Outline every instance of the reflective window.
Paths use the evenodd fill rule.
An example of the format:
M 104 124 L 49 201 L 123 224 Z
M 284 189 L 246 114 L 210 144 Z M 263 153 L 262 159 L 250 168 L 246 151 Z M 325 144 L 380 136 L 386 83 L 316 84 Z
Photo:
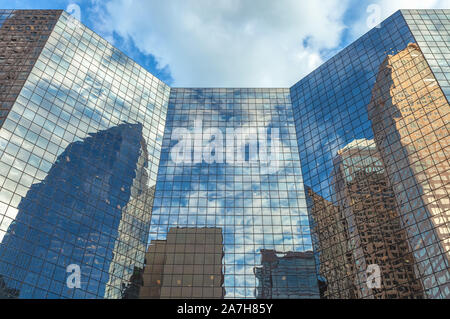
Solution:
M 305 186 L 318 275 L 323 282 L 321 296 L 325 298 L 448 298 L 450 277 L 449 272 L 449 171 L 450 165 L 447 146 L 449 142 L 449 105 L 445 95 L 447 82 L 438 78 L 447 65 L 441 58 L 434 60 L 431 54 L 438 47 L 447 52 L 441 39 L 448 39 L 449 10 L 407 10 L 397 12 L 382 23 L 380 28 L 373 29 L 292 87 L 291 91 Z M 436 42 L 424 37 L 429 34 L 435 36 Z
M 43 41 L 42 51 L 1 128 L 0 170 L 0 295 L 6 297 L 39 298 L 137 298 L 139 294 L 138 284 L 143 272 L 153 198 L 170 88 L 154 77 L 83 25 L 71 25 L 68 14 L 63 12 L 57 21 L 47 41 Z M 31 12 L 13 11 L 1 28 L 15 24 L 28 16 Z M 32 11 L 32 17 L 45 22 L 42 18 L 55 17 L 54 11 Z M 80 267 L 80 287 L 70 276 L 75 273 L 74 267 Z
M 450 210 L 449 107 L 449 10 L 402 10 L 394 14 L 290 88 L 170 88 L 86 27 L 71 21 L 67 12 L 48 10 L 0 10 L 0 53 L 15 63 L 0 63 L 1 78 L 0 107 L 0 298 L 436 298 L 449 298 Z M 19 48 L 9 44 L 17 40 L 24 44 Z

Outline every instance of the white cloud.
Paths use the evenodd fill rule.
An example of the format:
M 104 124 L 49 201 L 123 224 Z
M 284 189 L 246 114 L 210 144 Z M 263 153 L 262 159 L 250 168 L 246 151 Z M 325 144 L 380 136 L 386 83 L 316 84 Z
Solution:
M 96 17 L 95 29 L 103 34 L 108 39 L 112 39 L 113 30 L 126 39 L 133 39 L 136 45 L 143 53 L 155 55 L 159 68 L 169 67 L 176 87 L 289 87 L 318 66 L 323 62 L 321 55 L 322 49 L 332 53 L 338 51 L 342 32 L 345 28 L 349 29 L 350 39 L 354 40 L 370 29 L 370 23 L 367 22 L 373 12 L 366 10 L 369 5 L 374 4 L 378 5 L 380 18 L 384 19 L 400 8 L 450 8 L 450 0 L 368 0 L 364 1 L 346 0 L 303 1 L 295 0 L 214 0 L 190 0 L 152 1 L 114 0 L 104 1 L 92 0 L 94 16 Z M 343 21 L 346 12 L 352 12 L 358 16 L 350 21 Z
M 97 12 L 99 17 L 97 26 L 103 34 L 114 31 L 126 38 L 131 37 L 141 51 L 155 56 L 161 68 L 168 65 L 174 80 L 174 86 L 215 87 L 284 87 L 291 86 L 303 76 L 318 66 L 322 61 L 319 52 L 324 49 L 331 49 L 339 44 L 340 34 L 344 27 L 341 21 L 349 0 L 302 1 L 294 0 L 275 1 L 265 0 L 218 0 L 214 1 L 202 0 L 142 1 L 112 0 L 104 4 L 96 4 L 103 6 Z

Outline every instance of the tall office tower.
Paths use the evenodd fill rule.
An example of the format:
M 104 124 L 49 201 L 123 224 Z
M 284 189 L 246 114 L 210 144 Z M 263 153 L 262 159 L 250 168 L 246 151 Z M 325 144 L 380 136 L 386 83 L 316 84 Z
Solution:
M 181 228 L 170 228 L 165 241 L 157 240 L 151 242 L 146 257 L 146 266 L 143 274 L 144 284 L 140 292 L 140 298 L 144 299 L 157 298 L 223 298 L 225 294 L 223 286 L 223 237 L 221 228 L 195 228 L 183 227 Z
M 254 298 L 260 282 L 253 270 L 261 266 L 262 251 L 290 252 L 297 256 L 312 250 L 322 298 L 416 298 L 450 298 L 449 259 L 449 176 L 448 169 L 450 70 L 447 60 L 450 48 L 450 10 L 402 10 L 395 13 L 290 88 L 171 88 L 138 65 L 99 36 L 60 10 L 1 10 L 0 17 L 0 252 L 0 295 L 14 297 L 135 298 L 146 279 L 143 269 L 146 240 L 155 263 L 154 272 L 163 271 L 162 261 L 152 254 L 164 249 L 171 229 L 221 229 L 223 249 L 221 295 L 215 290 L 201 290 L 202 297 Z M 124 135 L 118 145 L 134 142 L 137 152 L 104 152 L 100 159 L 95 153 L 85 153 L 77 163 L 84 167 L 98 162 L 133 173 L 112 184 L 89 179 L 89 186 L 77 177 L 83 171 L 74 169 L 67 177 L 74 185 L 53 178 L 54 172 L 71 166 L 63 156 L 74 146 L 121 129 L 140 131 L 140 140 L 133 134 Z M 334 174 L 337 159 L 352 153 L 352 149 L 376 159 L 376 171 L 369 172 L 364 163 L 353 163 L 359 168 L 350 181 L 339 184 L 350 173 Z M 371 277 L 366 268 L 372 261 L 383 270 L 381 288 L 369 289 L 363 278 Z M 148 296 L 166 297 L 178 295 L 177 281 L 163 291 L 158 285 L 157 275 L 152 275 L 153 285 L 147 292 Z M 67 290 L 66 280 L 77 274 L 66 273 L 66 266 L 74 264 L 81 267 L 81 288 Z M 69 204 L 81 188 L 91 186 L 104 192 L 87 193 L 75 204 Z M 29 250 L 19 243 L 31 238 L 46 239 L 31 246 L 42 248 Z M 186 288 L 182 293 L 185 298 L 195 298 L 200 292 Z M 111 193 L 117 198 L 95 206 L 99 199 Z M 60 232 L 47 233 L 53 227 L 72 230 L 59 237 Z M 376 233 L 398 241 L 392 247 Z M 83 220 L 91 220 L 90 232 L 84 232 Z M 56 220 L 43 227 L 34 227 L 48 219 Z M 26 265 L 40 264 L 38 274 Z M 366 150 L 361 150 L 357 141 L 366 141 Z M 375 205 L 373 211 L 366 205 L 364 197 Z M 184 275 L 191 271 L 190 266 L 181 266 Z M 101 230 L 99 239 L 87 235 Z M 103 217 L 114 211 L 114 221 Z M 106 167 L 98 176 L 107 179 Z M 47 212 L 35 219 L 36 210 Z M 30 204 L 30 200 L 39 198 L 39 204 Z M 98 246 L 108 237 L 108 246 Z M 110 170 L 110 177 L 121 175 Z
M 40 54 L 61 13 L 59 10 L 0 10 L 0 129 L 21 90 L 29 74 Z
M 409 251 L 406 232 L 402 227 L 396 207 L 394 193 L 387 179 L 383 165 L 373 140 L 360 139 L 352 142 L 339 150 L 334 162 L 334 169 L 333 174 L 335 193 L 335 200 L 341 211 L 347 225 L 347 231 L 348 245 L 353 257 L 355 277 L 353 278 L 358 297 L 381 298 L 423 298 L 422 289 L 419 281 L 415 277 L 413 268 L 414 258 Z M 366 270 L 371 265 L 378 265 L 380 272 L 380 286 L 372 288 L 367 286 Z
M 448 53 L 450 10 L 400 10 L 322 65 L 291 88 L 291 96 L 305 187 L 340 209 L 346 218 L 350 244 L 348 248 L 355 260 L 356 288 L 361 298 L 415 298 L 421 295 L 425 298 L 448 298 L 450 294 L 449 263 L 443 258 L 449 253 L 445 245 L 448 240 L 448 183 L 448 153 L 444 149 L 448 143 L 448 91 L 448 66 L 444 55 Z M 356 174 L 352 182 L 338 185 L 339 180 L 333 172 L 337 163 L 332 161 L 352 151 L 345 146 L 360 148 L 358 142 L 367 143 L 366 157 L 377 150 L 377 168 L 385 177 L 361 170 L 361 176 Z M 323 234 L 319 241 L 313 240 L 318 272 L 330 284 L 336 277 L 335 272 L 320 272 L 326 268 L 320 255 L 331 240 Z M 367 271 L 368 263 L 375 262 L 382 271 L 381 289 L 369 289 L 365 280 L 371 274 Z M 369 210 L 363 196 L 376 205 L 372 219 L 367 219 L 366 231 L 359 234 L 358 224 L 349 217 L 368 214 Z M 392 247 L 375 235 L 375 228 L 383 233 L 397 229 L 392 239 L 398 236 L 397 246 Z M 325 215 L 330 206 L 308 205 L 309 217 Z M 383 221 L 385 226 L 369 228 L 370 221 Z M 370 244 L 362 241 L 369 234 L 374 242 Z M 385 96 L 384 105 L 377 102 L 377 96 Z M 342 182 L 350 172 L 341 169 Z M 405 110 L 393 110 L 401 102 Z M 411 278 L 411 267 L 416 281 L 404 278 Z M 355 166 L 365 166 L 362 159 Z M 335 221 L 330 219 L 328 224 L 331 228 Z M 415 167 L 420 165 L 422 169 L 419 174 Z M 348 192 L 359 187 L 361 192 Z M 406 131 L 411 137 L 408 143 L 406 137 Z M 430 69 L 437 73 L 433 79 Z M 434 222 L 431 217 L 439 212 Z M 378 251 L 388 252 L 377 256 Z M 404 80 L 397 80 L 401 73 Z M 412 135 L 415 131 L 422 136 Z M 313 236 L 315 223 L 312 227 Z
M 313 189 L 306 187 L 306 198 L 310 214 L 311 234 L 312 240 L 316 250 L 316 265 L 318 277 L 322 280 L 321 293 L 321 298 L 337 298 L 344 299 L 357 297 L 355 282 L 355 267 L 352 252 L 349 248 L 349 239 L 348 228 L 346 220 L 343 216 L 340 207 L 335 205 L 314 192 Z
M 261 252 L 261 266 L 254 268 L 255 275 L 259 282 L 255 292 L 256 298 L 269 299 L 296 299 L 300 298 L 307 299 L 316 299 L 320 297 L 319 290 L 319 283 L 315 268 L 314 254 L 310 251 L 304 252 L 279 252 L 272 250 L 267 250 L 263 249 Z
M 395 192 L 397 202 L 417 264 L 416 270 L 429 294 L 434 297 L 440 295 L 444 289 L 449 289 L 450 277 L 448 272 L 450 251 L 450 106 L 417 44 L 409 44 L 405 49 L 393 55 L 388 55 L 380 67 L 373 90 L 372 100 L 368 107 L 369 118 L 371 119 L 376 142 Z
M 146 196 L 155 185 L 169 92 L 169 88 L 84 26 L 71 23 L 67 13 L 59 11 L 59 16 L 32 69 L 29 73 L 0 130 L 0 260 L 2 280 L 10 293 L 10 297 L 37 298 L 120 298 L 128 294 L 134 269 L 143 267 L 151 213 L 151 204 Z M 67 270 L 68 265 L 80 266 L 81 287 L 72 289 L 67 284 L 70 274 Z M 21 29 L 26 30 L 34 24 L 33 19 L 23 19 Z M 46 17 L 54 11 L 33 11 L 31 16 Z M 16 20 L 14 10 L 3 23 L 3 27 Z

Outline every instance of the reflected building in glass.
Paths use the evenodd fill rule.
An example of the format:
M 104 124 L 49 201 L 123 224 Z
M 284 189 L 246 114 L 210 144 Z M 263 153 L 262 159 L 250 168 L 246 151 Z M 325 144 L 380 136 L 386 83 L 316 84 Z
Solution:
M 144 282 L 140 292 L 140 299 L 176 298 L 209 298 L 220 299 L 224 297 L 223 277 L 223 240 L 222 229 L 217 227 L 212 228 L 180 227 L 169 229 L 166 240 L 151 240 L 146 257 L 146 263 L 143 278 Z
M 171 88 L 80 23 L 75 23 L 67 13 L 57 10 L 0 10 L 0 298 L 449 298 L 450 138 L 450 64 L 450 10 L 399 10 L 290 88 Z M 68 288 L 69 265 L 80 266 L 81 288 Z M 373 286 L 374 273 L 380 282 Z
M 145 189 L 148 176 L 144 175 L 134 181 L 139 183 L 132 188 L 135 192 L 130 200 L 124 208 L 122 212 L 122 217 L 118 229 L 118 238 L 115 243 L 113 251 L 113 259 L 111 263 L 109 273 L 110 275 L 105 296 L 107 298 L 115 298 L 134 299 L 139 297 L 140 288 L 143 284 L 144 263 L 142 261 L 142 252 L 146 250 L 149 224 L 151 216 L 148 212 L 151 208 L 153 204 L 155 187 Z M 142 156 L 140 164 L 138 162 L 139 167 L 145 167 Z M 123 281 L 124 277 L 130 279 Z
M 122 124 L 106 130 L 95 133 L 83 140 L 71 143 L 57 159 L 44 180 L 32 186 L 19 204 L 16 218 L 9 226 L 0 246 L 0 274 L 9 276 L 5 278 L 6 286 L 20 291 L 19 296 L 23 298 L 38 298 L 45 297 L 44 290 L 48 290 L 45 294 L 54 296 L 77 297 L 78 290 L 65 287 L 65 274 L 67 265 L 76 264 L 81 267 L 83 276 L 90 276 L 81 282 L 86 285 L 85 293 L 113 297 L 120 292 L 123 279 L 131 276 L 135 267 L 143 269 L 143 251 L 146 245 L 150 216 L 139 207 L 128 208 L 133 204 L 133 197 L 141 198 L 142 189 L 146 182 L 145 167 L 147 160 L 146 144 L 142 137 L 142 124 Z M 109 264 L 109 269 L 102 269 Z M 18 287 L 19 282 L 25 283 Z M 115 239 L 114 245 L 110 239 Z
M 338 151 L 333 163 L 334 167 L 332 180 L 334 188 L 334 200 L 346 226 L 347 247 L 346 251 L 351 263 L 350 270 L 352 286 L 356 288 L 355 297 L 366 297 L 371 293 L 377 298 L 420 298 L 422 289 L 414 274 L 413 267 L 415 263 L 412 254 L 408 254 L 407 237 L 405 230 L 401 226 L 399 215 L 396 209 L 394 193 L 388 181 L 379 155 L 373 140 L 359 139 L 350 143 Z M 370 292 L 367 283 L 367 270 L 370 265 L 376 265 L 380 267 L 381 286 Z
M 316 193 L 311 188 L 306 187 L 307 200 L 311 230 L 311 235 L 315 251 L 316 272 L 320 281 L 320 294 L 321 298 L 338 298 L 343 299 L 356 298 L 357 294 L 355 284 L 355 265 L 353 261 L 353 256 L 349 244 L 349 236 L 347 224 L 340 208 Z
M 445 291 L 449 289 L 450 280 L 448 269 L 450 254 L 450 142 L 450 106 L 442 90 L 439 86 L 419 47 L 415 44 L 409 44 L 405 49 L 394 55 L 390 55 L 385 59 L 380 67 L 371 102 L 368 107 L 369 118 L 372 122 L 375 139 L 385 165 L 405 227 L 416 262 L 418 276 L 423 279 L 424 287 L 431 290 L 435 286 Z M 433 293 L 443 294 L 435 288 Z
M 318 276 L 324 279 L 327 288 L 321 291 L 324 298 L 450 298 L 450 286 L 448 249 L 449 209 L 448 174 L 450 166 L 448 149 L 449 127 L 448 79 L 450 72 L 445 56 L 448 52 L 450 17 L 450 10 L 401 10 L 394 14 L 301 80 L 290 89 L 296 124 L 296 129 L 306 193 Z M 376 287 L 367 282 L 374 276 L 373 267 L 379 270 L 380 285 Z
M 19 75 L 24 82 L 13 102 L 2 96 L 1 105 L 8 109 L 0 131 L 0 287 L 2 296 L 13 298 L 123 298 L 138 296 L 137 276 L 143 269 L 155 187 L 169 94 L 169 87 L 150 74 L 94 33 L 80 24 L 73 23 L 66 12 L 59 11 L 1 11 L 3 36 L 16 37 L 14 42 L 31 41 L 38 31 L 35 51 L 36 59 L 29 62 L 18 60 L 20 55 L 9 57 L 0 63 L 3 70 L 7 67 L 28 70 L 27 76 Z M 66 271 L 71 264 L 80 267 L 81 288 L 72 288 L 66 284 L 72 273 Z M 28 62 L 32 67 L 31 72 L 26 68 Z
M 262 249 L 261 252 L 261 266 L 254 268 L 255 275 L 259 282 L 256 291 L 256 298 L 265 299 L 317 299 L 320 297 L 319 292 L 319 282 L 316 274 L 314 256 L 312 251 L 302 252 L 292 252 L 282 253 L 271 250 Z

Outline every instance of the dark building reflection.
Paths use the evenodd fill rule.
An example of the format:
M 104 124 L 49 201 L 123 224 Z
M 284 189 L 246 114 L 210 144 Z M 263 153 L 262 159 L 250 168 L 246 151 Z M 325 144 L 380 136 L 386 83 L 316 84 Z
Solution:
M 274 250 L 261 249 L 261 266 L 253 268 L 255 275 L 258 281 L 258 285 L 255 291 L 256 298 L 267 299 L 301 298 L 306 299 L 319 298 L 319 282 L 316 274 L 315 267 L 314 255 L 312 251 L 302 252 L 278 252 Z
M 109 270 L 110 275 L 106 291 L 105 298 L 115 298 L 134 299 L 139 297 L 139 287 L 142 286 L 142 276 L 144 268 L 143 262 L 146 249 L 151 208 L 153 204 L 155 188 L 154 186 L 143 191 L 139 191 L 147 184 L 148 174 L 143 168 L 141 178 L 135 178 L 136 185 L 132 188 L 135 192 L 129 202 L 123 210 L 122 219 L 119 226 L 119 233 L 113 251 L 114 257 Z M 147 152 L 142 152 L 138 167 L 144 167 L 147 156 Z M 137 268 L 136 260 L 140 261 Z M 143 146 L 145 151 L 145 143 Z M 120 286 L 120 294 L 118 289 Z
M 223 284 L 224 280 L 222 263 L 224 254 L 222 229 L 218 227 L 206 227 L 202 228 L 188 227 L 169 228 L 166 240 L 151 240 L 146 257 L 146 266 L 143 274 L 144 284 L 140 291 L 140 299 L 167 298 L 209 298 L 219 299 L 224 297 L 225 291 Z
M 19 295 L 19 291 L 15 289 L 11 288 L 8 287 L 5 282 L 2 275 L 0 275 L 0 299 L 8 299 L 17 298 Z
M 105 291 L 109 298 L 118 298 L 123 296 L 123 284 L 128 283 L 135 272 L 135 268 L 143 268 L 145 248 L 150 220 L 150 209 L 146 209 L 148 191 L 144 189 L 147 182 L 147 157 L 146 144 L 142 136 L 142 125 L 126 123 L 95 133 L 81 141 L 71 143 L 57 159 L 42 182 L 32 185 L 26 196 L 20 202 L 16 219 L 11 223 L 0 247 L 0 273 L 4 278 L 4 282 L 10 291 L 20 291 L 20 297 L 29 298 L 59 297 L 90 298 L 105 297 Z M 81 269 L 81 289 L 69 289 L 66 285 L 66 267 L 70 264 L 78 264 Z

